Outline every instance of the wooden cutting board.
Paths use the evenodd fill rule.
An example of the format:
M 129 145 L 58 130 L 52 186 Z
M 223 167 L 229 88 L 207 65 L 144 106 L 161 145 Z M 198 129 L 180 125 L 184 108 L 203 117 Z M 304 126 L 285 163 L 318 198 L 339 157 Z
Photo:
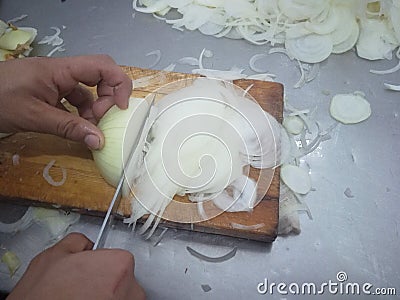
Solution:
M 83 145 L 54 136 L 35 133 L 18 133 L 0 140 L 0 200 L 27 205 L 53 206 L 77 210 L 81 213 L 99 215 L 104 215 L 112 198 L 115 189 L 106 183 L 96 168 L 90 151 Z M 271 242 L 276 238 L 278 222 L 279 194 L 279 185 L 280 181 L 279 168 L 274 171 L 272 182 L 265 196 L 252 212 L 245 212 L 233 213 L 225 212 L 214 218 L 200 223 L 190 224 L 184 224 L 165 221 L 165 226 L 245 238 L 262 241 Z M 278 83 L 267 82 L 252 80 L 237 80 L 233 82 L 244 89 L 253 84 L 250 93 L 259 103 L 266 110 L 281 122 L 283 107 L 283 86 Z M 181 79 L 197 77 L 196 75 L 143 69 L 132 67 L 122 67 L 125 72 L 133 79 L 151 76 L 149 86 L 135 89 L 131 95 L 135 97 L 144 97 L 158 87 L 167 83 Z M 45 166 L 53 159 L 57 161 L 49 174 L 57 181 L 62 177 L 61 167 L 67 170 L 67 180 L 62 186 L 56 187 L 49 185 L 44 179 L 42 174 Z M 131 208 L 128 199 L 123 199 L 119 211 L 122 216 L 129 216 Z M 237 229 L 233 228 L 232 223 L 247 225 L 263 224 L 253 228 Z M 16 153 L 19 157 L 19 164 L 15 165 L 12 158 Z

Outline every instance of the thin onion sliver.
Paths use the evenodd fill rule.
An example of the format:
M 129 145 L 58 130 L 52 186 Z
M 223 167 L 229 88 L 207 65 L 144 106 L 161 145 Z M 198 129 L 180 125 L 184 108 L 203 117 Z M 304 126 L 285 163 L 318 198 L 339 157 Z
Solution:
M 232 258 L 236 255 L 237 249 L 237 247 L 234 247 L 231 251 L 224 255 L 219 257 L 210 257 L 205 255 L 198 252 L 192 248 L 188 246 L 186 248 L 189 253 L 194 256 L 202 260 L 209 262 L 218 263 L 226 261 Z
M 149 69 L 154 67 L 160 62 L 161 58 L 161 52 L 158 48 L 157 50 L 152 51 L 145 54 L 145 56 L 150 56 L 154 55 L 156 58 L 154 62 L 149 66 L 148 67 Z
M 385 83 L 384 84 L 385 88 L 391 90 L 396 91 L 400 91 L 400 85 L 396 85 Z
M 49 171 L 53 166 L 55 164 L 55 160 L 51 160 L 45 167 L 43 171 L 43 176 L 46 181 L 51 185 L 56 187 L 61 186 L 65 183 L 67 177 L 67 173 L 65 168 L 60 168 L 62 172 L 62 179 L 59 181 L 54 181 L 54 179 L 50 176 Z
M 242 230 L 254 230 L 259 229 L 265 226 L 265 225 L 266 224 L 262 223 L 251 225 L 245 225 L 237 223 L 231 222 L 231 224 L 232 228 Z

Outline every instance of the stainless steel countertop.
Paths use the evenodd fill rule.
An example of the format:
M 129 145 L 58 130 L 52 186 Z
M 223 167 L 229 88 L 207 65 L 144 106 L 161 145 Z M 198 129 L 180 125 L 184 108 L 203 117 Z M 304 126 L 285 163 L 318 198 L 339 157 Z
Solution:
M 398 116 L 400 108 L 400 93 L 384 90 L 383 82 L 400 82 L 399 72 L 383 76 L 368 73 L 370 68 L 383 69 L 395 65 L 395 60 L 374 62 L 359 59 L 353 51 L 342 55 L 333 55 L 321 65 L 321 72 L 315 80 L 300 89 L 291 88 L 300 76 L 297 66 L 283 55 L 275 54 L 258 63 L 268 66 L 269 72 L 277 74 L 277 81 L 285 83 L 285 92 L 289 103 L 300 108 L 317 108 L 316 117 L 325 128 L 333 122 L 329 114 L 329 103 L 331 96 L 324 95 L 321 91 L 330 91 L 331 95 L 359 90 L 365 92 L 372 108 L 371 119 L 356 125 L 339 125 L 335 130 L 332 138 L 305 159 L 310 166 L 314 190 L 307 195 L 306 202 L 312 211 L 313 221 L 301 214 L 302 233 L 298 236 L 280 237 L 271 245 L 219 236 L 183 231 L 168 230 L 158 247 L 153 247 L 153 242 L 144 241 L 121 224 L 116 227 L 109 245 L 130 250 L 136 257 L 136 275 L 147 292 L 149 299 L 251 299 L 255 298 L 288 299 L 293 295 L 281 295 L 275 290 L 273 295 L 258 295 L 256 286 L 266 278 L 271 282 L 299 283 L 310 282 L 317 284 L 331 280 L 336 281 L 336 275 L 340 270 L 348 274 L 347 282 L 370 283 L 377 287 L 395 287 L 400 294 L 399 226 L 400 158 L 400 120 Z M 108 53 L 120 64 L 148 67 L 155 59 L 144 54 L 159 48 L 162 54 L 161 61 L 155 68 L 161 69 L 184 56 L 198 56 L 204 47 L 214 52 L 214 57 L 205 60 L 205 65 L 218 69 L 228 69 L 233 65 L 246 68 L 246 74 L 251 74 L 247 63 L 252 55 L 265 51 L 265 47 L 252 45 L 242 40 L 230 40 L 204 36 L 198 32 L 179 32 L 151 16 L 138 13 L 132 19 L 131 1 L 39 1 L 2 0 L 0 4 L 0 18 L 6 20 L 26 13 L 29 17 L 17 24 L 38 27 L 38 38 L 51 34 L 50 26 L 67 26 L 62 32 L 66 50 L 54 56 L 61 56 L 97 53 Z M 4 269 L 0 268 L 0 289 L 11 289 L 23 272 L 30 258 L 43 249 L 43 231 L 31 228 L 10 239 L 0 234 L 0 243 L 22 254 L 24 264 L 13 279 L 9 279 Z M 187 245 L 212 256 L 226 253 L 234 246 L 239 247 L 236 256 L 229 261 L 217 264 L 200 261 L 185 250 Z M 94 240 L 102 219 L 84 216 L 72 229 L 79 230 Z M 45 55 L 52 47 L 38 45 L 32 54 Z M 352 296 L 332 295 L 325 292 L 323 299 L 348 299 Z M 355 198 L 348 198 L 343 194 L 347 187 L 351 188 Z M 176 71 L 190 72 L 191 68 L 177 64 Z M 213 290 L 204 293 L 201 284 L 208 284 Z

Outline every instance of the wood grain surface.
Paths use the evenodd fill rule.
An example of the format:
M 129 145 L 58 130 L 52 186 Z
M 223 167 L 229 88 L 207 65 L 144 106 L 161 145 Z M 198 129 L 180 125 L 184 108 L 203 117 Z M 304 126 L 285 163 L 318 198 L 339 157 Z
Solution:
M 107 209 L 115 189 L 106 183 L 95 166 L 91 153 L 84 145 L 50 135 L 34 133 L 17 133 L 6 138 L 0 140 L 0 200 L 27 205 L 54 206 L 77 210 L 81 213 L 103 215 Z M 193 224 L 187 224 L 165 221 L 165 226 L 180 228 L 270 242 L 276 238 L 278 222 L 279 192 L 279 168 L 270 172 L 272 180 L 270 187 L 260 203 L 250 212 L 229 213 L 225 212 L 207 221 Z M 277 83 L 252 80 L 237 80 L 233 82 L 244 89 L 253 84 L 249 92 L 258 102 L 262 107 L 281 122 L 283 106 L 283 86 Z M 132 96 L 137 97 L 144 97 L 159 87 L 175 80 L 197 77 L 195 75 L 151 70 L 123 66 L 123 70 L 133 79 L 149 76 L 150 86 L 134 89 Z M 52 159 L 56 161 L 54 167 L 50 169 L 50 174 L 56 181 L 62 177 L 61 167 L 67 170 L 67 180 L 62 186 L 56 187 L 50 185 L 43 179 L 43 169 Z M 129 200 L 123 199 L 119 208 L 120 216 L 128 216 L 131 210 Z M 232 223 L 246 225 L 263 224 L 259 229 L 236 229 L 232 227 Z M 13 155 L 19 155 L 19 165 L 13 165 Z M 251 170 L 252 176 L 258 177 L 257 170 Z M 173 204 L 168 210 L 174 214 Z

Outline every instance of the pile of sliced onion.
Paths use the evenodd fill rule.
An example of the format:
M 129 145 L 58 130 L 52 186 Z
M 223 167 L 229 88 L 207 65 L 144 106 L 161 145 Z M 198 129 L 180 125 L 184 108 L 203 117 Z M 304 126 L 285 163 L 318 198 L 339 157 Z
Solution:
M 212 201 L 221 211 L 251 211 L 258 203 L 257 182 L 247 176 L 249 166 L 261 169 L 272 168 L 280 164 L 280 135 L 281 127 L 275 119 L 260 108 L 256 102 L 240 89 L 228 82 L 212 79 L 200 78 L 187 82 L 181 82 L 182 88 L 176 89 L 160 99 L 151 109 L 150 116 L 145 125 L 142 135 L 138 136 L 139 130 L 145 120 L 148 102 L 142 99 L 131 99 L 128 110 L 122 111 L 115 107 L 108 111 L 98 125 L 105 135 L 105 146 L 102 150 L 93 152 L 96 164 L 104 177 L 109 183 L 115 186 L 121 176 L 127 153 L 137 138 L 139 143 L 131 159 L 124 169 L 127 180 L 124 187 L 125 197 L 133 193 L 131 215 L 125 222 L 135 224 L 138 219 L 147 214 L 150 215 L 138 232 L 144 234 L 152 226 L 147 235 L 151 236 L 160 221 L 163 214 L 175 195 L 187 195 L 192 202 Z M 202 204 L 198 205 L 200 219 L 208 217 Z M 156 94 L 163 94 L 160 89 Z M 170 90 L 168 85 L 163 89 Z
M 346 52 L 357 45 L 358 56 L 368 59 L 375 59 L 390 58 L 392 51 L 400 45 L 400 5 L 394 1 L 378 1 L 371 3 L 361 0 L 335 1 L 321 0 L 289 0 L 257 1 L 239 0 L 225 1 L 161 0 L 157 1 L 141 0 L 133 0 L 133 9 L 143 13 L 150 13 L 166 22 L 176 29 L 181 30 L 198 30 L 204 34 L 219 37 L 242 38 L 256 45 L 274 44 L 284 44 L 290 56 L 307 63 L 317 63 L 323 61 L 332 53 L 338 54 Z M 166 15 L 170 10 L 176 10 L 182 18 L 169 19 Z M 251 62 L 252 69 L 262 71 L 255 66 L 255 61 L 261 56 L 255 56 Z

